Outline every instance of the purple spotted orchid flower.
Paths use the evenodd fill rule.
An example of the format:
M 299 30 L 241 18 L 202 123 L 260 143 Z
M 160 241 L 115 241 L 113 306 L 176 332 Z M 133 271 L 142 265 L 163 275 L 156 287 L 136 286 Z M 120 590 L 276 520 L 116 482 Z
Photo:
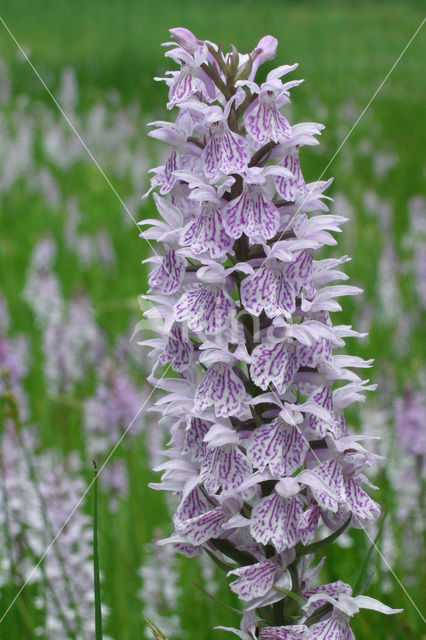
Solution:
M 167 144 L 171 152 L 164 166 L 156 168 L 151 186 L 160 218 L 141 221 L 150 228 L 142 235 L 161 244 L 164 249 L 148 260 L 154 263 L 147 299 L 155 306 L 145 315 L 156 320 L 157 336 L 141 343 L 150 348 L 154 366 L 149 381 L 164 392 L 152 409 L 171 434 L 164 461 L 156 470 L 164 474 L 152 488 L 173 492 L 177 503 L 171 536 L 161 542 L 188 556 L 199 555 L 203 549 L 229 574 L 232 589 L 245 605 L 240 629 L 228 629 L 244 640 L 351 640 L 349 620 L 361 607 L 396 612 L 364 596 L 353 596 L 350 586 L 340 582 L 315 586 L 323 562 L 313 566 L 314 552 L 326 546 L 348 527 L 362 528 L 379 517 L 381 510 L 365 490 L 372 487 L 363 472 L 379 459 L 361 444 L 368 437 L 351 435 L 344 416 L 345 408 L 364 399 L 364 392 L 376 388 L 358 374 L 373 362 L 340 353 L 346 338 L 364 337 L 349 326 L 333 324 L 330 313 L 341 310 L 339 297 L 359 294 L 362 290 L 344 283 L 347 277 L 340 269 L 349 257 L 321 259 L 316 252 L 324 246 L 334 246 L 345 218 L 329 214 L 324 192 L 332 180 L 306 183 L 300 166 L 299 147 L 316 144 L 323 126 L 314 122 L 291 125 L 282 109 L 290 102 L 289 91 L 301 81 L 282 82 L 282 76 L 295 70 L 298 65 L 282 66 L 269 73 L 265 83 L 255 84 L 258 66 L 275 56 L 277 40 L 266 35 L 250 54 L 240 54 L 233 46 L 228 54 L 212 42 L 198 40 L 188 29 L 176 28 L 170 31 L 176 42 L 168 55 L 180 66 L 165 77 L 169 90 L 169 107 L 176 106 L 178 113 L 175 123 L 157 122 L 151 135 Z

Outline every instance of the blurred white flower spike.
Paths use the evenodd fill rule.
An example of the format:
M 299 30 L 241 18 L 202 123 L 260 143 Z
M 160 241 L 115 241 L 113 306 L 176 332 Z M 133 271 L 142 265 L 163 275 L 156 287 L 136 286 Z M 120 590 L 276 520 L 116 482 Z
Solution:
M 231 588 L 245 604 L 240 629 L 227 629 L 244 640 L 351 640 L 349 618 L 364 607 L 392 614 L 397 612 L 365 596 L 352 597 L 351 588 L 340 581 L 315 587 L 312 583 L 323 563 L 312 568 L 313 552 L 326 546 L 348 527 L 362 528 L 379 517 L 380 509 L 362 487 L 369 485 L 362 471 L 379 459 L 360 444 L 361 437 L 350 435 L 343 412 L 352 403 L 364 400 L 364 391 L 375 389 L 355 371 L 371 366 L 372 361 L 334 353 L 350 337 L 364 337 L 349 326 L 334 325 L 329 313 L 341 310 L 339 297 L 363 293 L 355 286 L 329 283 L 348 279 L 340 268 L 349 258 L 319 259 L 316 250 L 338 244 L 333 236 L 347 219 L 329 214 L 324 193 L 332 180 L 306 183 L 300 166 L 299 147 L 316 144 L 324 126 L 316 123 L 290 124 L 286 111 L 291 91 L 302 81 L 281 79 L 297 69 L 297 64 L 283 65 L 268 73 L 265 83 L 256 84 L 256 71 L 262 63 L 275 57 L 277 40 L 265 35 L 250 54 L 240 54 L 233 45 L 227 54 L 220 45 L 200 40 L 185 28 L 175 28 L 167 55 L 179 66 L 164 77 L 169 89 L 168 108 L 177 107 L 175 123 L 156 121 L 150 134 L 171 148 L 164 166 L 155 168 L 151 185 L 160 218 L 141 222 L 151 226 L 145 234 L 163 245 L 163 257 L 155 257 L 148 296 L 159 312 L 147 311 L 147 318 L 158 317 L 154 328 L 157 336 L 143 341 L 154 361 L 150 382 L 165 392 L 153 408 L 171 434 L 164 463 L 155 468 L 164 474 L 154 488 L 173 492 L 178 499 L 171 536 L 161 542 L 188 556 L 199 555 L 204 547 L 232 577 Z

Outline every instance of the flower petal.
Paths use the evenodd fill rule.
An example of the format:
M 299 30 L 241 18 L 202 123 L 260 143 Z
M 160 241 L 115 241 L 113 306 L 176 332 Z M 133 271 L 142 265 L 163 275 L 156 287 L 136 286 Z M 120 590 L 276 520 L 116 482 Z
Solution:
M 341 621 L 332 616 L 328 619 L 315 624 L 309 628 L 311 640 L 353 640 L 353 635 L 348 622 L 346 621 Z
M 175 307 L 175 318 L 179 321 L 187 321 L 188 327 L 194 331 L 205 331 L 206 334 L 215 335 L 227 327 L 231 322 L 234 305 L 233 301 L 220 286 L 216 285 L 206 284 L 184 293 L 178 301 Z
M 224 491 L 238 489 L 244 480 L 251 474 L 252 468 L 247 458 L 236 445 L 228 445 L 214 448 L 205 459 L 200 471 L 200 479 L 210 494 L 216 493 L 221 486 Z
M 345 479 L 345 488 L 348 506 L 356 517 L 354 522 L 355 526 L 359 517 L 363 523 L 365 521 L 374 522 L 380 515 L 380 506 L 363 490 L 358 482 L 351 478 Z M 364 526 L 359 522 L 358 522 L 359 526 Z
M 162 260 L 160 266 L 152 272 L 149 278 L 149 283 L 151 287 L 154 287 L 166 295 L 170 295 L 176 292 L 179 288 L 183 280 L 185 273 L 185 268 L 186 264 L 185 259 L 177 255 L 171 247 L 167 246 L 165 255 Z
M 256 101 L 253 107 L 247 110 L 244 117 L 244 125 L 248 133 L 260 144 L 264 144 L 271 140 L 277 143 L 283 139 L 287 139 L 291 137 L 291 127 L 287 120 L 278 110 L 274 102 L 265 102 L 260 96 Z
M 231 590 L 239 596 L 243 600 L 248 601 L 254 598 L 263 596 L 271 589 L 274 583 L 274 578 L 278 568 L 278 564 L 267 561 L 263 561 L 258 563 L 242 567 L 231 571 L 226 575 L 235 575 L 239 578 L 230 584 Z
M 271 383 L 278 389 L 279 393 L 283 393 L 292 382 L 299 366 L 299 359 L 294 345 L 288 342 L 284 341 L 283 342 L 274 344 L 263 344 L 256 346 L 252 353 L 252 364 L 250 368 L 250 374 L 252 379 L 255 384 L 266 390 Z
M 261 629 L 260 636 L 260 640 L 308 640 L 309 637 L 308 632 L 308 628 L 304 625 L 285 625 L 287 626 L 275 627 L 265 627 Z
M 202 159 L 204 172 L 207 178 L 211 180 L 221 173 L 228 174 L 237 173 L 241 173 L 248 163 L 251 156 L 248 144 L 244 137 L 230 131 L 225 123 L 219 123 L 211 133 L 210 139 L 204 149 L 202 155 Z
M 270 495 L 260 500 L 253 508 L 251 515 L 250 531 L 256 541 L 265 545 L 271 542 L 279 553 L 290 547 L 294 546 L 298 540 L 298 532 L 297 523 L 303 507 L 303 502 L 299 497 L 283 498 L 274 492 Z
M 228 236 L 223 226 L 221 218 L 221 212 L 217 209 L 210 206 L 204 206 L 199 216 L 194 220 L 190 221 L 183 230 L 181 237 L 181 245 L 190 246 L 193 253 L 196 255 L 209 251 L 210 255 L 213 259 L 221 259 L 232 249 L 233 243 L 233 239 Z
M 175 323 L 169 333 L 167 343 L 165 348 L 159 359 L 159 364 L 162 366 L 170 362 L 172 369 L 176 372 L 181 372 L 187 370 L 192 361 L 193 351 L 193 347 L 191 343 L 183 340 L 181 328 Z
M 199 546 L 205 543 L 211 538 L 215 538 L 219 536 L 222 531 L 222 525 L 226 519 L 226 515 L 220 507 L 209 511 L 203 514 L 178 523 L 176 526 L 177 533 L 184 538 L 189 543 L 195 546 Z
M 262 471 L 268 466 L 272 475 L 278 478 L 282 476 L 290 476 L 304 461 L 305 456 L 308 449 L 308 443 L 304 437 L 295 426 L 287 425 L 281 419 L 277 419 L 269 424 L 260 426 L 254 430 L 249 439 L 246 446 L 247 450 L 247 455 L 253 466 Z
M 251 187 L 250 191 L 246 190 L 234 201 L 231 202 L 223 211 L 223 222 L 226 232 L 233 238 L 239 238 L 243 232 L 249 237 L 256 237 L 260 236 L 265 239 L 270 239 L 277 233 L 280 222 L 279 212 L 273 203 L 265 198 L 262 189 Z
M 202 412 L 209 406 L 214 405 L 216 415 L 220 418 L 237 414 L 240 410 L 245 397 L 245 389 L 243 383 L 231 367 L 222 362 L 218 362 L 209 368 L 198 386 L 196 392 L 194 404 L 194 410 L 197 412 Z

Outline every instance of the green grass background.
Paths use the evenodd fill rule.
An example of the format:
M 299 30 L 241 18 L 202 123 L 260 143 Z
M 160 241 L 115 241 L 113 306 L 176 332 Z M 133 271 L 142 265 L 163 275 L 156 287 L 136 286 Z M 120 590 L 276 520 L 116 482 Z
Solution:
M 103 98 L 108 88 L 118 89 L 124 104 L 137 102 L 146 118 L 164 114 L 165 88 L 151 79 L 167 69 L 160 43 L 168 40 L 168 28 L 185 25 L 202 38 L 234 44 L 241 50 L 252 49 L 263 35 L 270 32 L 280 40 L 276 64 L 300 62 L 300 76 L 307 80 L 293 95 L 293 121 L 322 120 L 326 125 L 322 153 L 304 151 L 304 171 L 307 178 L 316 180 L 351 125 L 342 126 L 338 111 L 344 101 L 353 98 L 360 113 L 423 19 L 422 3 L 408 0 L 397 2 L 318 2 L 197 0 L 1 0 L 0 15 L 53 91 L 64 66 L 76 69 L 82 111 Z M 372 188 L 391 201 L 394 209 L 393 233 L 397 251 L 403 253 L 399 242 L 408 225 L 406 200 L 422 190 L 425 128 L 421 126 L 421 107 L 424 96 L 425 37 L 422 31 L 413 42 L 326 175 L 335 175 L 336 186 L 356 206 L 353 259 L 347 271 L 366 291 L 366 299 L 374 304 L 377 261 L 385 241 L 380 224 L 363 211 L 362 194 Z M 31 247 L 47 232 L 60 241 L 66 211 L 50 212 L 39 198 L 17 188 L 4 197 L 0 210 L 0 259 L 1 287 L 10 305 L 14 331 L 31 335 L 34 356 L 27 384 L 35 422 L 39 423 L 43 444 L 68 449 L 79 444 L 81 409 L 47 399 L 37 358 L 41 340 L 21 295 Z M 82 272 L 71 256 L 60 251 L 55 268 L 67 293 L 83 287 L 93 298 L 97 319 L 111 339 L 126 329 L 138 296 L 148 286 L 140 261 L 147 252 L 134 227 L 123 228 L 121 206 L 90 160 L 67 173 L 57 173 L 64 195 L 77 195 L 88 218 L 84 222 L 86 230 L 109 229 L 118 258 L 118 269 L 107 277 L 97 265 Z M 112 518 L 100 497 L 100 563 L 104 575 L 103 596 L 111 611 L 106 630 L 117 640 L 141 639 L 144 627 L 135 593 L 139 585 L 136 570 L 143 560 L 143 547 L 158 524 L 168 527 L 167 512 L 160 497 L 145 486 L 153 477 L 145 462 L 143 438 L 137 436 L 130 449 L 117 452 L 127 459 L 131 482 L 130 498 Z M 238 625 L 237 616 L 218 603 L 212 602 L 193 584 L 200 579 L 194 562 L 182 560 L 182 626 L 190 640 L 229 637 L 211 628 L 216 624 Z M 395 356 L 394 331 L 375 318 L 370 339 L 366 346 L 354 346 L 353 352 L 377 359 L 376 369 L 385 368 L 394 376 L 400 389 L 407 378 L 415 380 L 423 359 L 421 330 L 414 330 L 406 353 Z M 353 625 L 356 636 L 365 640 L 419 638 L 424 631 L 418 616 L 396 583 L 392 593 L 382 597 L 379 580 L 368 593 L 385 599 L 391 606 L 404 606 L 405 615 L 390 619 L 370 612 L 358 616 Z M 27 94 L 32 104 L 51 101 L 30 67 L 17 58 L 17 47 L 0 24 L 0 54 L 11 68 L 14 95 Z M 368 162 L 354 152 L 358 141 L 369 137 L 372 124 L 379 124 L 379 140 L 398 157 L 397 168 L 378 183 Z M 329 550 L 328 578 L 354 581 L 369 544 L 362 533 L 355 531 L 353 548 Z M 15 609 L 0 627 L 0 638 L 18 640 Z M 406 309 L 416 309 L 412 284 L 400 282 Z M 394 498 L 384 479 L 379 501 L 391 510 Z M 415 601 L 421 604 L 422 582 L 408 586 Z M 350 322 L 355 310 L 351 301 L 345 301 L 344 321 Z M 119 193 L 129 195 L 127 180 L 113 179 Z M 219 598 L 234 604 L 224 579 Z M 136 146 L 148 147 L 146 131 L 141 128 Z M 328 107 L 325 119 L 314 111 L 318 102 Z M 151 218 L 151 203 L 140 214 Z M 348 172 L 344 160 L 352 156 L 352 168 Z M 141 194 L 147 177 L 141 176 Z

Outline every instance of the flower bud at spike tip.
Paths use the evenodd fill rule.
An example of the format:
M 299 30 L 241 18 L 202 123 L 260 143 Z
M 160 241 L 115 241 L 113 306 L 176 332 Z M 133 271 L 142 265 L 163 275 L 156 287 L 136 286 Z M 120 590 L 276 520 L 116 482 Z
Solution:
M 278 40 L 274 36 L 268 35 L 261 38 L 255 50 L 260 50 L 259 59 L 261 64 L 267 60 L 271 60 L 275 58 L 278 44 Z
M 198 41 L 192 32 L 185 28 L 177 27 L 169 30 L 171 37 L 175 38 L 180 45 L 189 52 L 194 52 L 198 45 Z

